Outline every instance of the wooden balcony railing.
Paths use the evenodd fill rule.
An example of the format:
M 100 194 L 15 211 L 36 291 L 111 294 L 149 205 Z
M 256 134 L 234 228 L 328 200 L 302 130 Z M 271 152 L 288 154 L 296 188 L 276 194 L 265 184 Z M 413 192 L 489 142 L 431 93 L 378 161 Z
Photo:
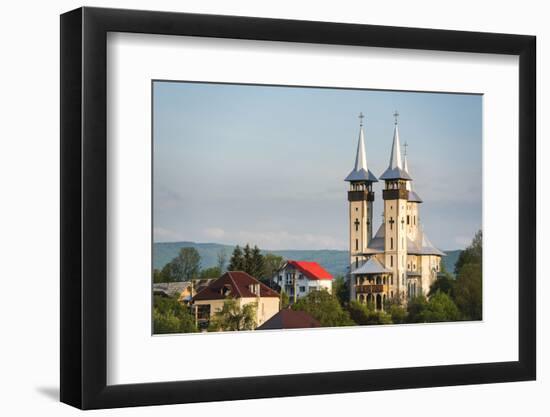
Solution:
M 371 284 L 369 285 L 360 285 L 356 286 L 356 292 L 359 293 L 367 294 L 374 293 L 380 293 L 384 291 L 384 285 L 380 284 Z

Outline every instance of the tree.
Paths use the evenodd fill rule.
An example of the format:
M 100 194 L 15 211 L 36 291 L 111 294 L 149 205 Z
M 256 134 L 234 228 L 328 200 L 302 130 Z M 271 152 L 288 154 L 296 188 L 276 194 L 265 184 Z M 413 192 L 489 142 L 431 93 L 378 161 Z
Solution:
M 244 270 L 244 262 L 243 253 L 238 244 L 234 249 L 229 263 L 228 270 L 233 271 L 240 271 Z
M 194 316 L 190 313 L 189 308 L 178 302 L 176 298 L 169 298 L 158 296 L 154 296 L 153 307 L 153 333 L 156 334 L 179 333 L 191 333 L 197 331 Z
M 461 313 L 449 295 L 440 291 L 430 297 L 429 301 L 423 296 L 417 297 L 409 302 L 407 308 L 408 313 L 407 322 L 412 323 L 439 322 L 456 321 L 461 319 Z
M 337 298 L 341 305 L 344 306 L 348 304 L 349 300 L 349 285 L 343 276 L 337 276 L 333 281 L 332 288 L 332 292 Z
M 230 331 L 253 330 L 256 326 L 256 319 L 257 303 L 251 303 L 245 304 L 241 309 L 235 299 L 226 299 L 222 308 L 220 311 L 216 312 L 209 325 L 209 331 Z
M 225 265 L 227 261 L 227 254 L 224 248 L 223 248 L 219 250 L 217 254 L 217 266 L 220 272 L 220 276 L 223 271 L 224 271 Z
M 243 265 L 241 270 L 245 272 L 247 272 L 251 270 L 252 262 L 252 249 L 251 249 L 249 244 L 247 243 L 244 248 L 243 251 Z
M 165 282 L 164 276 L 160 270 L 156 269 L 154 269 L 153 274 L 153 282 L 156 283 L 160 283 Z
M 284 263 L 284 259 L 280 256 L 275 255 L 271 253 L 266 253 L 263 257 L 263 272 L 260 274 L 264 281 L 269 281 L 273 278 L 277 271 L 283 267 Z
M 204 279 L 207 278 L 216 278 L 222 275 L 222 273 L 219 267 L 217 266 L 213 266 L 215 267 L 212 267 L 201 270 L 200 274 L 200 278 Z
M 483 231 L 479 230 L 474 237 L 471 244 L 466 249 L 461 252 L 457 261 L 455 265 L 455 275 L 458 275 L 460 273 L 460 269 L 466 264 L 482 264 L 482 232 Z
M 460 255 L 455 267 L 455 271 L 457 276 L 454 288 L 454 297 L 456 304 L 462 313 L 464 319 L 475 320 L 481 320 L 482 316 L 482 233 L 480 229 L 476 234 L 472 242 Z
M 181 248 L 177 256 L 164 267 L 161 272 L 164 282 L 170 282 L 185 281 L 193 279 L 198 276 L 200 268 L 200 256 L 197 250 L 192 247 L 184 247 L 186 248 Z
M 280 297 L 281 309 L 284 309 L 288 307 L 290 303 L 290 300 L 288 294 L 285 292 L 281 292 L 280 295 L 281 293 Z
M 407 304 L 407 323 L 419 323 L 424 322 L 424 318 L 423 313 L 426 308 L 427 304 L 427 299 L 423 296 L 419 296 L 410 300 Z
M 455 300 L 465 319 L 476 320 L 482 320 L 482 269 L 481 264 L 464 264 L 461 268 L 457 277 L 455 288 Z
M 337 298 L 324 289 L 319 291 L 312 291 L 306 296 L 301 298 L 291 306 L 293 310 L 304 311 L 309 314 L 320 322 L 321 326 L 326 327 L 332 327 L 353 325 L 354 323 L 347 312 L 343 310 Z
M 383 311 L 376 311 L 372 305 L 366 305 L 359 302 L 355 300 L 349 301 L 348 311 L 351 318 L 356 324 L 361 325 L 389 324 L 391 324 L 392 320 L 391 315 Z
M 448 294 L 452 298 L 454 298 L 454 293 L 455 279 L 454 279 L 447 275 L 445 275 L 436 279 L 430 287 L 429 294 L 428 292 L 428 297 L 430 297 L 438 292 L 442 292 Z
M 257 246 L 254 246 L 251 253 L 250 260 L 250 264 L 248 270 L 245 271 L 256 278 L 261 278 L 264 270 L 264 258 L 260 250 Z
M 442 292 L 436 292 L 430 299 L 421 315 L 423 322 L 438 322 L 457 321 L 461 319 L 461 315 L 459 310 L 449 295 Z

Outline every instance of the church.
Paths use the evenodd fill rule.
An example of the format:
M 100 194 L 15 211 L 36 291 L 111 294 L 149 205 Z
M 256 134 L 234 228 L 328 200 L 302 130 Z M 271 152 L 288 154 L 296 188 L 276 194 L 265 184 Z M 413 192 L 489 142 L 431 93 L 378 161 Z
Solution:
M 390 300 L 405 304 L 414 297 L 428 294 L 430 286 L 436 279 L 440 271 L 441 257 L 445 255 L 442 251 L 434 247 L 423 230 L 419 211 L 422 200 L 414 189 L 406 154 L 402 156 L 398 125 L 398 113 L 394 112 L 393 139 L 388 167 L 379 178 L 385 182 L 382 192 L 383 206 L 383 218 L 381 223 L 373 237 L 373 203 L 375 199 L 373 185 L 379 179 L 368 169 L 363 126 L 363 114 L 359 115 L 360 121 L 359 135 L 354 168 L 345 179 L 349 184 L 348 198 L 349 206 L 349 247 L 350 263 L 349 274 L 350 300 L 372 304 L 378 310 L 382 310 L 386 302 Z

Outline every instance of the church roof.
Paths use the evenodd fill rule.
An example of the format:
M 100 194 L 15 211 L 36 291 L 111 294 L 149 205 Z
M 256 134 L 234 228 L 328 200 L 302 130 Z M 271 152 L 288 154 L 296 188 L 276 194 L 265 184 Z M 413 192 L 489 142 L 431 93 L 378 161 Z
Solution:
M 383 252 L 385 248 L 384 245 L 385 231 L 384 224 L 382 223 L 379 228 L 375 235 L 371 240 L 369 243 L 369 249 L 378 251 L 379 252 Z
M 434 246 L 429 239 L 426 234 L 423 230 L 421 225 L 419 225 L 418 230 L 417 236 L 415 240 L 407 239 L 407 253 L 415 255 L 429 255 L 446 256 L 446 254 Z
M 378 180 L 374 174 L 368 169 L 365 148 L 365 144 L 364 133 L 363 128 L 361 123 L 360 129 L 354 169 L 351 171 L 345 179 L 345 181 L 362 181 L 377 182 Z
M 412 179 L 403 167 L 401 155 L 400 142 L 397 121 L 395 123 L 394 130 L 392 146 L 390 158 L 389 165 L 385 172 L 380 176 L 380 179 L 384 180 L 403 179 L 408 180 Z
M 366 262 L 356 269 L 351 272 L 352 275 L 373 274 L 391 273 L 392 271 L 386 268 L 375 258 L 370 257 Z

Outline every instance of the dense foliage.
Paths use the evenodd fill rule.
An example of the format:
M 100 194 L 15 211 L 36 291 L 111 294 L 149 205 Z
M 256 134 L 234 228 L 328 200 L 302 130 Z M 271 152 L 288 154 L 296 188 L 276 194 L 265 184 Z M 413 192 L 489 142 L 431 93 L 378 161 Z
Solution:
M 263 255 L 256 245 L 252 249 L 248 243 L 242 250 L 237 244 L 230 259 L 228 269 L 232 271 L 243 271 L 260 280 L 264 281 L 268 281 L 272 278 L 276 271 L 282 267 L 284 263 L 284 261 L 282 257 L 268 253 Z
M 161 271 L 155 270 L 153 276 L 154 282 L 175 282 L 186 281 L 197 278 L 199 276 L 200 266 L 200 256 L 197 250 L 191 247 L 186 247 L 181 249 L 176 257 L 163 267 Z
M 347 311 L 344 310 L 336 297 L 325 290 L 311 292 L 306 296 L 300 299 L 292 305 L 292 310 L 297 310 L 304 311 L 309 314 L 320 322 L 321 326 L 326 327 L 331 327 L 353 325 L 354 323 L 351 319 Z
M 230 331 L 253 330 L 256 324 L 256 319 L 257 303 L 250 303 L 246 304 L 241 308 L 235 299 L 228 299 L 224 301 L 222 309 L 214 314 L 214 316 L 210 322 L 209 331 Z
M 177 297 L 171 298 L 168 297 L 154 296 L 153 309 L 153 333 L 156 334 L 179 333 L 189 333 L 197 331 L 195 320 L 188 307 L 183 305 L 177 301 Z

